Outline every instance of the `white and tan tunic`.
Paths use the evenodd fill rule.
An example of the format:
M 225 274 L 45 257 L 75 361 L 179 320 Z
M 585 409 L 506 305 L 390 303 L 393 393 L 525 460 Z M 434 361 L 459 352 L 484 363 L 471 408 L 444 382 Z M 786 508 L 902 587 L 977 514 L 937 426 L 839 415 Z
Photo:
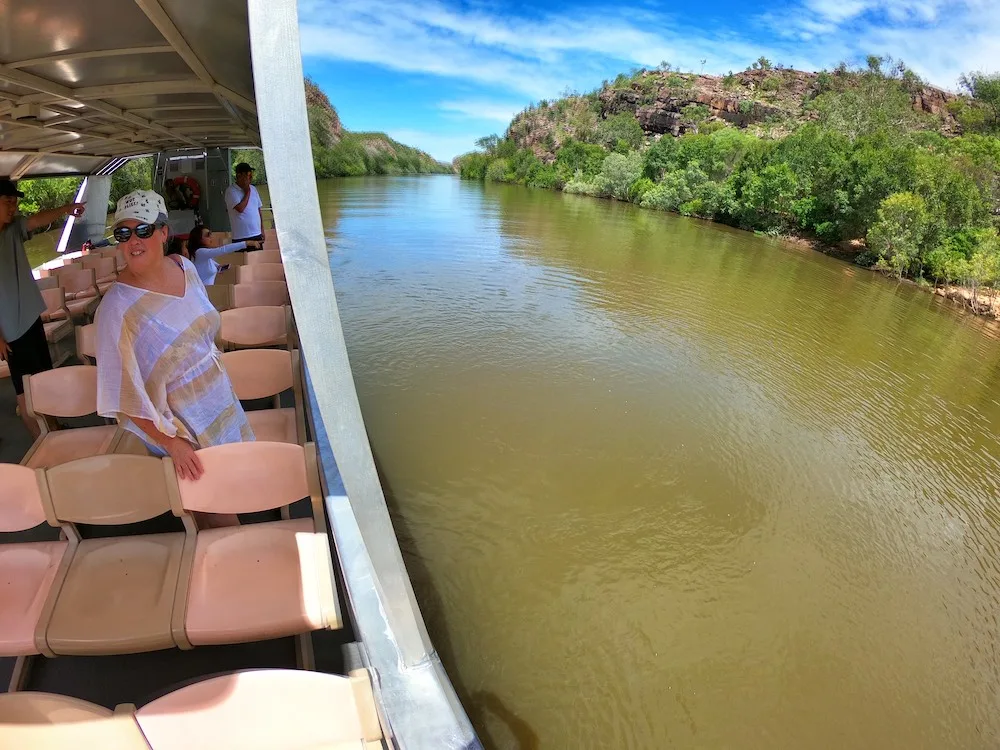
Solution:
M 145 290 L 119 282 L 108 289 L 97 312 L 98 414 L 117 419 L 121 426 L 135 434 L 157 455 L 165 455 L 131 419 L 136 418 L 150 420 L 160 432 L 168 436 L 179 436 L 201 447 L 254 440 L 254 435 L 222 364 L 215 340 L 221 321 L 220 315 L 210 302 L 193 263 L 181 258 L 185 277 L 185 293 L 180 297 Z

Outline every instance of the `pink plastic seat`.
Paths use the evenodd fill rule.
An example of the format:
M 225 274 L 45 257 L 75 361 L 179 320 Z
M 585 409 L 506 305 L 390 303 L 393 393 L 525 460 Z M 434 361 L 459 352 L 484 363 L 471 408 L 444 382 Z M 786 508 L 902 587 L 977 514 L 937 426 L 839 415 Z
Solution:
M 80 417 L 96 413 L 97 405 L 96 366 L 79 365 L 59 368 L 24 377 L 27 414 L 38 422 L 42 433 L 22 460 L 22 464 L 35 468 L 46 468 L 78 459 L 111 452 L 123 433 L 117 427 L 109 425 L 51 431 L 46 417 Z
M 220 340 L 229 347 L 239 346 L 246 347 L 286 346 L 291 325 L 290 307 L 282 306 L 252 306 L 224 310 L 221 314 Z
M 297 426 L 297 416 L 295 408 L 288 407 L 277 409 L 255 410 L 245 412 L 255 437 L 257 441 L 290 443 L 295 444 L 300 442 Z
M 40 653 L 35 644 L 35 635 L 43 609 L 51 590 L 53 581 L 68 548 L 67 541 L 50 541 L 46 542 L 29 542 L 0 545 L 0 656 L 20 656 Z M 9 464 L 0 464 L 0 532 L 14 532 L 29 529 L 46 522 L 36 472 L 26 467 Z
M 187 601 L 183 620 L 185 635 L 192 645 L 235 643 L 297 635 L 319 629 L 341 627 L 315 458 L 315 447 L 281 443 L 255 442 L 220 445 L 197 451 L 206 472 L 198 481 L 179 480 L 181 507 L 185 511 L 227 514 L 256 512 L 286 506 L 308 496 L 312 500 L 313 518 L 262 523 L 198 531 Z
M 236 284 L 233 288 L 233 307 L 264 306 L 281 306 L 290 304 L 289 291 L 284 281 L 260 281 L 247 284 Z
M 175 608 L 186 596 L 187 578 L 179 572 L 188 566 L 192 553 L 186 533 L 174 532 L 82 539 L 75 524 L 125 525 L 147 520 L 175 509 L 176 481 L 171 460 L 131 455 L 106 455 L 82 459 L 45 470 L 41 498 L 50 524 L 59 524 L 70 540 L 69 565 L 58 573 L 52 589 L 58 593 L 47 607 L 46 627 L 35 636 L 40 651 L 47 656 L 136 653 L 174 647 L 173 622 Z
M 271 442 L 304 443 L 305 439 L 304 416 L 299 377 L 299 356 L 297 351 L 266 349 L 245 349 L 222 354 L 222 361 L 238 398 L 244 400 L 273 398 L 273 409 L 247 411 L 248 420 L 258 441 Z M 280 393 L 292 390 L 295 402 L 295 407 L 280 408 Z M 265 309 L 270 310 L 275 308 L 245 308 L 242 310 Z
M 28 749 L 35 750 L 65 750 L 80 748 L 107 750 L 150 750 L 133 715 L 129 713 L 115 713 L 104 707 L 75 698 L 51 693 L 19 691 L 0 695 L 0 750 Z
M 65 463 L 81 458 L 107 453 L 111 451 L 118 435 L 118 429 L 114 426 L 94 426 L 53 431 L 42 436 L 25 457 L 22 463 L 31 468 L 45 468 Z
M 382 731 L 367 718 L 374 709 L 358 688 L 357 679 L 311 671 L 265 669 L 250 670 L 208 679 L 179 689 L 138 709 L 136 719 L 147 740 L 155 750 L 298 750 L 362 748 L 366 741 L 377 741 Z

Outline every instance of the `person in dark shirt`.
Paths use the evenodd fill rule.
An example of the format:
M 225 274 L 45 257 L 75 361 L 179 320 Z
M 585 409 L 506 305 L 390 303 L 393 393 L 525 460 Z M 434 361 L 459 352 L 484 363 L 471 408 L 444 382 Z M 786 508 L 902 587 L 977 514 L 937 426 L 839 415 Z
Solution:
M 18 199 L 25 196 L 9 178 L 0 178 L 0 359 L 7 362 L 22 420 L 34 438 L 39 434 L 38 425 L 27 416 L 23 388 L 23 376 L 53 368 L 41 316 L 46 306 L 36 283 L 23 245 L 34 232 L 68 215 L 81 216 L 85 207 L 83 203 L 71 203 L 58 208 L 42 211 L 28 217 L 17 215 Z

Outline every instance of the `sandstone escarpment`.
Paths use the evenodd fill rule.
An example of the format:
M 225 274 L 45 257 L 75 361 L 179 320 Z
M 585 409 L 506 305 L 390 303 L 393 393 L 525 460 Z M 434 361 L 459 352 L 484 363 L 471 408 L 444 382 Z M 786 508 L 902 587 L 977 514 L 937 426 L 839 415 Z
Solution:
M 814 103 L 817 97 L 832 86 L 848 87 L 852 84 L 836 74 L 767 68 L 748 70 L 726 76 L 681 73 L 668 71 L 644 71 L 627 79 L 605 84 L 596 94 L 545 102 L 524 111 L 512 121 L 507 134 L 521 147 L 529 148 L 544 161 L 551 161 L 560 145 L 569 138 L 588 140 L 601 121 L 621 113 L 633 113 L 647 136 L 677 136 L 704 128 L 707 122 L 720 121 L 739 128 L 770 128 L 774 135 L 781 135 L 801 123 L 819 117 Z M 945 135 L 957 135 L 962 130 L 947 106 L 958 96 L 915 80 L 908 89 L 914 111 L 937 118 L 936 128 Z

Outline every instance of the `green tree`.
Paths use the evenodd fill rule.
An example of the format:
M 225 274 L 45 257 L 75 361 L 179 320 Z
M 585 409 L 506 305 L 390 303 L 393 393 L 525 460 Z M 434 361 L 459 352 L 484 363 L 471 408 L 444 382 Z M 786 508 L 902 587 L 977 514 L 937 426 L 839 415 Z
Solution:
M 497 134 L 492 134 L 478 139 L 475 143 L 476 147 L 485 151 L 491 154 L 495 151 L 501 139 Z
M 984 108 L 987 113 L 985 125 L 988 129 L 993 130 L 1000 128 L 1000 73 L 985 73 L 981 71 L 974 71 L 961 76 L 959 82 L 962 88 L 966 90 L 973 99 Z
M 598 124 L 597 133 L 599 144 L 609 149 L 614 149 L 619 146 L 619 142 L 623 142 L 628 149 L 638 149 L 643 145 L 645 138 L 642 128 L 634 114 L 630 112 L 623 112 L 604 119 Z
M 152 188 L 153 157 L 140 157 L 131 159 L 113 173 L 109 203 L 109 210 L 113 209 L 120 198 L 135 190 L 148 190 Z
M 637 152 L 632 152 L 626 155 L 615 153 L 609 154 L 605 159 L 600 172 L 594 182 L 600 195 L 613 197 L 619 200 L 628 200 L 632 186 L 642 176 L 643 168 L 642 155 Z
M 876 268 L 890 272 L 897 278 L 901 278 L 919 256 L 927 232 L 928 216 L 924 200 L 911 192 L 895 193 L 884 200 L 879 208 L 877 219 L 868 232 L 867 243 L 870 250 L 878 256 Z

